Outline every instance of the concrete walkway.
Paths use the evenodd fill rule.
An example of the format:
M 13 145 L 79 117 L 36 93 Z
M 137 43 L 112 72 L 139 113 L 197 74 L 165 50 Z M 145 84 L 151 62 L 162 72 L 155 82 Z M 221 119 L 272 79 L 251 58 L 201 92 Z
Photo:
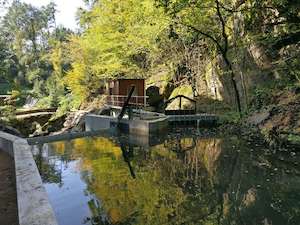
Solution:
M 193 115 L 168 115 L 167 117 L 169 122 L 195 122 L 199 121 L 202 122 L 206 121 L 209 122 L 213 122 L 218 120 L 218 116 L 217 116 L 213 114 L 197 114 Z
M 14 159 L 15 167 L 17 197 L 18 211 L 19 225 L 58 225 L 52 208 L 49 201 L 47 193 L 44 187 L 37 167 L 32 154 L 31 149 L 26 140 L 0 131 L 0 149 L 4 150 Z

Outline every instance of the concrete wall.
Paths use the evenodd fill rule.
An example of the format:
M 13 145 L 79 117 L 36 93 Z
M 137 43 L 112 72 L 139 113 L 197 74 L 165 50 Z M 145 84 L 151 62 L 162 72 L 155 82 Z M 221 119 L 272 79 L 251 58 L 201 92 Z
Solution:
M 123 119 L 120 123 L 120 128 L 123 132 L 136 135 L 145 135 L 147 136 L 159 133 L 167 129 L 168 125 L 168 121 L 166 117 L 156 119 L 148 120 L 142 120 L 138 119 L 130 120 Z M 98 115 L 92 114 L 88 114 L 85 118 L 85 123 L 86 131 L 92 131 L 107 130 L 111 128 L 112 127 L 116 126 L 117 122 L 117 119 L 113 117 L 109 116 Z
M 111 125 L 111 122 L 115 122 L 116 120 L 116 119 L 110 116 L 99 115 L 91 114 L 87 114 L 85 118 L 85 127 L 86 131 L 93 131 L 106 130 L 110 129 Z
M 18 140 L 18 137 L 5 133 L 0 131 L 0 150 L 2 150 L 6 152 L 12 157 L 14 158 L 14 156 L 13 145 L 14 141 Z
M 58 225 L 52 208 L 49 202 L 48 196 L 44 187 L 37 167 L 31 152 L 31 148 L 28 144 L 26 140 L 0 131 L 0 149 L 6 151 L 14 158 L 16 178 L 17 200 L 18 207 L 19 225 Z
M 150 120 L 122 120 L 121 123 L 124 123 L 129 125 L 129 133 L 131 134 L 140 135 L 144 135 L 148 136 L 158 134 L 166 130 L 168 126 L 168 122 L 167 118 L 158 118 L 160 119 Z

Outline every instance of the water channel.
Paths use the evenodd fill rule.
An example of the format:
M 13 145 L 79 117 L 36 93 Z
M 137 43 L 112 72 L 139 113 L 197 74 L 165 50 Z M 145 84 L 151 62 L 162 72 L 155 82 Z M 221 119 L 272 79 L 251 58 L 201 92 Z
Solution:
M 60 225 L 105 225 L 109 224 L 126 225 L 222 225 L 300 225 L 300 172 L 299 157 L 297 152 L 274 152 L 260 144 L 247 141 L 237 136 L 219 135 L 210 135 L 205 137 L 199 134 L 197 130 L 184 128 L 171 131 L 164 137 L 155 138 L 149 145 L 140 145 L 128 141 L 130 137 L 87 137 L 58 142 L 38 144 L 32 147 L 33 152 L 52 206 Z

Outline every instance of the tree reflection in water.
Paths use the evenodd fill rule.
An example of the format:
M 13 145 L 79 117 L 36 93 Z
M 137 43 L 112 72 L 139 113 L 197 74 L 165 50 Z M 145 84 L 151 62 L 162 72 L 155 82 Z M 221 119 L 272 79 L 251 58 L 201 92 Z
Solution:
M 48 159 L 51 154 L 51 160 L 36 157 L 44 182 L 64 183 L 59 171 L 59 164 L 67 166 L 69 162 L 79 159 L 77 168 L 82 180 L 86 185 L 86 190 L 82 190 L 85 194 L 94 197 L 87 203 L 92 216 L 82 215 L 85 224 L 134 224 L 138 225 L 185 224 L 273 224 L 300 224 L 300 190 L 299 167 L 292 163 L 299 159 L 284 155 L 284 160 L 291 163 L 284 163 L 276 156 L 264 154 L 267 150 L 260 146 L 253 147 L 256 143 L 247 143 L 236 137 L 219 138 L 183 137 L 177 135 L 177 138 L 170 136 L 160 144 L 147 148 L 130 144 L 122 139 L 114 140 L 100 137 L 76 139 L 70 142 L 62 142 L 49 144 Z

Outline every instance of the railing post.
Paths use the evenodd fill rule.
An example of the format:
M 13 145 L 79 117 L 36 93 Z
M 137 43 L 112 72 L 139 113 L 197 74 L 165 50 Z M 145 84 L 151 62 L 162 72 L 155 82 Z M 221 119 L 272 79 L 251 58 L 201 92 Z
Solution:
M 121 108 L 126 101 L 127 99 L 127 96 L 119 95 L 107 95 L 106 98 L 106 103 L 115 106 L 121 106 Z M 147 96 L 132 96 L 129 102 L 131 105 L 137 109 L 142 109 L 142 108 L 147 106 Z
M 179 105 L 181 111 L 182 105 L 182 97 L 180 95 L 180 100 Z
M 139 97 L 135 96 L 136 100 L 136 107 L 138 107 L 138 98 Z

